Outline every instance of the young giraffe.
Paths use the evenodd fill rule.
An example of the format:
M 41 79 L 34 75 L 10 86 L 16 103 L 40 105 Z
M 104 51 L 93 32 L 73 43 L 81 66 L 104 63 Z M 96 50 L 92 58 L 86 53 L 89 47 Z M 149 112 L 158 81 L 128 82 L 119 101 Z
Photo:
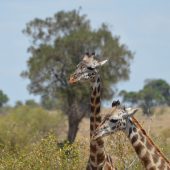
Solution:
M 145 131 L 139 123 L 133 116 L 137 110 L 138 109 L 130 109 L 120 108 L 122 107 L 114 104 L 113 105 L 111 113 L 107 114 L 99 126 L 94 133 L 92 139 L 97 139 L 114 133 L 117 131 L 122 130 L 127 135 L 139 158 L 142 162 L 146 170 L 170 170 L 170 163 L 168 160 L 161 152 L 158 148 L 149 137 L 146 133 Z
M 100 76 L 97 70 L 97 67 L 101 66 L 107 62 L 107 60 L 100 62 L 94 59 L 95 54 L 90 55 L 87 53 L 83 56 L 83 60 L 79 63 L 75 72 L 70 76 L 70 80 L 69 81 L 71 84 L 80 81 L 90 81 L 92 89 L 91 96 L 91 105 L 90 126 L 90 139 L 92 135 L 97 126 L 101 123 L 100 106 L 100 101 L 101 85 Z M 108 156 L 105 152 L 104 145 L 104 141 L 100 138 L 96 139 L 98 140 L 90 140 L 90 154 L 88 164 L 86 168 L 88 170 L 114 170 L 113 162 L 110 156 Z

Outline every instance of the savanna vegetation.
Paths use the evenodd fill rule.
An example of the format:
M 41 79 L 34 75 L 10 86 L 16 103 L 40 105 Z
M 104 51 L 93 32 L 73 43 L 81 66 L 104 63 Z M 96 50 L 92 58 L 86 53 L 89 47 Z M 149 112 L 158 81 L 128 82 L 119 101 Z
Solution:
M 47 111 L 38 106 L 32 107 L 24 104 L 21 106 L 17 106 L 13 108 L 7 109 L 0 116 L 0 169 L 5 170 L 35 170 L 39 169 L 44 170 L 57 170 L 70 170 L 85 169 L 89 154 L 89 120 L 86 118 L 81 122 L 79 131 L 77 136 L 75 142 L 71 144 L 64 140 L 66 136 L 68 128 L 68 124 L 67 117 L 59 111 Z M 159 108 L 155 111 L 155 116 L 150 118 L 142 116 L 142 113 L 138 113 L 137 117 L 150 135 L 151 135 L 155 142 L 165 154 L 170 159 L 170 136 L 169 132 L 170 128 L 170 108 Z M 106 149 L 114 158 L 116 166 L 120 169 L 124 169 L 129 167 L 129 170 L 143 170 L 143 168 L 126 136 L 121 133 L 117 133 L 116 135 L 106 138 Z
M 67 12 L 63 11 L 58 12 L 54 16 L 43 19 L 36 18 L 28 23 L 23 31 L 30 39 L 31 43 L 28 49 L 30 56 L 27 62 L 27 69 L 22 72 L 22 76 L 30 80 L 28 87 L 30 93 L 41 96 L 41 102 L 38 103 L 33 100 L 21 101 L 17 101 L 14 107 L 5 106 L 9 99 L 7 95 L 1 90 L 0 93 L 0 170 L 59 170 L 74 170 L 85 169 L 89 153 L 89 105 L 89 86 L 85 84 L 70 86 L 67 81 L 69 76 L 75 69 L 80 60 L 82 54 L 86 52 L 95 52 L 103 59 L 109 59 L 107 66 L 102 68 L 101 75 L 103 82 L 103 100 L 111 100 L 115 91 L 114 85 L 120 81 L 129 80 L 130 64 L 133 59 L 133 54 L 126 45 L 120 42 L 119 36 L 113 35 L 106 24 L 102 24 L 99 28 L 93 29 L 86 15 L 81 15 L 79 9 Z M 168 107 L 170 103 L 169 93 L 170 93 L 169 85 L 164 80 L 151 80 L 146 82 L 144 88 L 138 92 L 130 92 L 122 91 L 120 94 L 125 102 L 135 105 L 142 106 L 147 106 L 147 110 L 151 107 L 155 107 L 154 114 L 150 117 L 146 116 L 141 112 L 137 114 L 138 119 L 166 156 L 170 159 L 170 108 Z M 143 168 L 126 136 L 120 132 L 115 135 L 106 138 L 106 149 L 113 157 L 117 169 L 142 170 Z

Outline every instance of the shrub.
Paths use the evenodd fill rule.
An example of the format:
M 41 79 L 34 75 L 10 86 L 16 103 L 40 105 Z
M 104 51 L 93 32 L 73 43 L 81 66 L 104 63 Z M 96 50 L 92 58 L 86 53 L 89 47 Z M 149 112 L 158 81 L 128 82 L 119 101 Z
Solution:
M 0 115 L 0 150 L 1 148 L 0 157 L 0 170 L 14 170 L 12 169 L 20 170 L 51 170 L 55 169 L 60 170 L 72 170 L 85 169 L 86 167 L 89 156 L 89 139 L 85 138 L 83 135 L 79 137 L 80 141 L 76 140 L 72 145 L 67 142 L 61 142 L 61 138 L 57 134 L 57 130 L 59 134 L 64 130 L 63 126 L 63 122 L 67 122 L 62 118 L 64 118 L 60 112 L 48 112 L 39 107 L 30 108 L 30 106 L 26 106 L 22 105 L 12 109 L 8 110 L 8 114 Z M 108 153 L 113 157 L 117 169 L 139 170 L 143 170 L 143 167 L 128 139 L 122 132 L 116 134 L 106 138 L 104 138 L 106 151 Z M 168 158 L 170 155 L 170 140 L 169 129 L 167 128 L 162 131 L 160 135 L 154 136 L 152 133 L 151 136 L 154 140 L 154 141 L 165 154 Z
M 53 134 L 49 134 L 49 135 L 37 142 L 26 147 L 21 151 L 18 152 L 18 154 L 12 154 L 7 150 L 3 150 L 3 156 L 0 157 L 0 169 L 4 169 L 4 170 L 8 169 L 27 170 L 35 170 L 39 169 L 44 170 L 51 170 L 55 169 L 64 170 L 70 170 L 85 169 L 86 163 L 84 157 L 85 156 L 81 153 L 80 146 L 80 142 L 79 142 L 72 144 L 65 143 L 62 147 L 58 145 L 57 144 L 57 139 L 55 135 Z
M 16 147 L 17 148 L 21 148 L 26 145 L 30 143 L 34 142 L 40 139 L 44 136 L 51 131 L 56 131 L 57 125 L 61 118 L 61 114 L 50 114 L 46 111 L 41 108 L 37 107 L 38 108 L 31 108 L 28 106 L 22 106 L 10 110 L 8 114 L 2 115 L 0 115 L 0 146 L 1 148 L 8 147 L 8 149 L 15 152 Z

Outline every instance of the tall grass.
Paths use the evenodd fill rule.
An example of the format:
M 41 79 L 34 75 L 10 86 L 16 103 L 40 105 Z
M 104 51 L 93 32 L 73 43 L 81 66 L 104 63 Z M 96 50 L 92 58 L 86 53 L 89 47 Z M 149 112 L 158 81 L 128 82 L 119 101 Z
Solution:
M 32 108 L 28 106 L 21 106 L 16 108 L 11 109 L 7 114 L 0 115 L 0 170 L 51 170 L 55 169 L 60 170 L 74 170 L 85 169 L 88 160 L 89 154 L 89 140 L 82 136 L 81 139 L 77 140 L 72 144 L 66 142 L 62 142 L 58 135 L 60 134 L 62 129 L 64 118 L 60 112 L 49 113 L 41 108 L 37 107 Z M 126 136 L 122 133 L 116 133 L 118 134 L 105 138 L 105 144 L 107 153 L 113 156 L 114 161 L 117 168 L 122 170 L 126 169 L 133 170 L 144 170 L 134 151 L 129 141 Z M 156 143 L 166 155 L 170 158 L 170 138 L 169 129 L 165 129 L 160 136 L 151 135 Z

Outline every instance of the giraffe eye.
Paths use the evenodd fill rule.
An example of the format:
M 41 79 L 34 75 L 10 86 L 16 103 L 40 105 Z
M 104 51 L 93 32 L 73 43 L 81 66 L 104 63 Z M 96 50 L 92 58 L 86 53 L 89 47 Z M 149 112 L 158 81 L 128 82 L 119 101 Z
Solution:
M 113 119 L 111 119 L 110 121 L 111 123 L 115 123 L 119 120 Z
M 87 69 L 92 70 L 94 69 L 91 67 L 87 67 Z

